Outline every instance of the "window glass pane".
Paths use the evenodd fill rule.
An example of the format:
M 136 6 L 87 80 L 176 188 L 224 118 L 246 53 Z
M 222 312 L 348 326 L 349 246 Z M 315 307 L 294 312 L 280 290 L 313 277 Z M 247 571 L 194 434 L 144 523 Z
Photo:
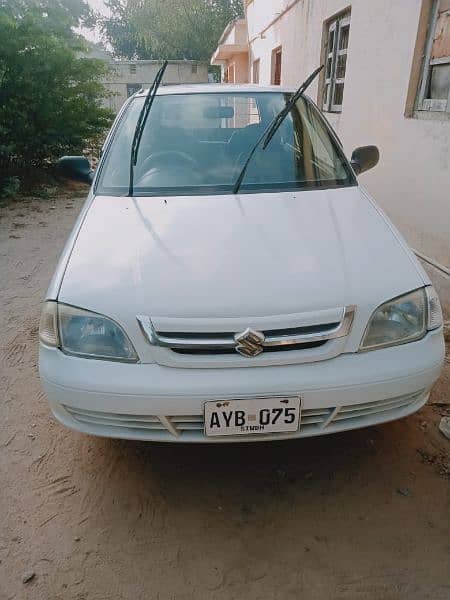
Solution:
M 343 96 L 344 84 L 342 83 L 335 83 L 334 88 L 333 100 L 332 104 L 334 105 L 341 106 L 343 101 Z
M 309 105 L 303 108 L 308 112 L 308 117 L 305 121 L 305 125 L 309 136 L 303 136 L 303 148 L 301 148 L 303 156 L 307 155 L 310 150 L 311 158 L 316 175 L 320 173 L 320 177 L 327 178 L 337 177 L 339 179 L 345 176 L 344 166 L 337 156 L 331 139 L 327 131 L 321 125 L 315 112 L 311 110 Z M 310 144 L 310 149 L 307 148 Z
M 434 99 L 441 99 L 445 100 L 449 97 L 450 81 L 450 63 L 446 64 L 436 65 L 431 67 L 430 92 L 429 98 Z
M 326 106 L 328 105 L 329 91 L 330 87 L 330 83 L 325 83 L 324 87 L 323 100 L 323 101 Z
M 346 63 L 347 56 L 346 54 L 342 54 L 337 56 L 336 75 L 335 74 L 336 79 L 342 79 L 345 77 Z
M 331 77 L 332 69 L 332 56 L 328 57 L 326 67 L 326 77 L 327 79 Z
M 231 94 L 229 93 L 160 95 L 156 97 L 143 133 L 134 174 L 134 195 L 155 195 L 167 193 L 179 195 L 207 193 L 230 193 L 250 151 L 274 117 L 285 105 L 289 95 L 280 93 L 256 93 Z M 353 183 L 354 179 L 340 148 L 334 141 L 315 107 L 305 99 L 301 99 L 284 121 L 265 150 L 258 148 L 249 166 L 242 185 L 242 191 L 300 188 Z M 114 136 L 101 168 L 97 193 L 117 195 L 124 195 L 128 192 L 131 145 L 136 124 L 144 99 L 138 96 L 129 106 Z
M 333 51 L 334 45 L 334 41 L 335 31 L 334 29 L 329 32 L 328 48 L 328 52 L 330 53 Z
M 346 26 L 341 26 L 340 30 L 339 47 L 340 50 L 349 48 L 348 47 L 349 35 L 349 25 L 344 25 Z

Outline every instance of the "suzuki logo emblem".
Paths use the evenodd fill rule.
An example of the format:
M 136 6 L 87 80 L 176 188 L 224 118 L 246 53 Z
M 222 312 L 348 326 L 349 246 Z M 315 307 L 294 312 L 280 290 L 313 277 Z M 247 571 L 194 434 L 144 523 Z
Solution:
M 254 329 L 248 328 L 243 332 L 234 336 L 236 344 L 236 351 L 242 355 L 248 357 L 254 357 L 263 352 L 263 346 L 265 339 L 264 333 L 253 330 Z

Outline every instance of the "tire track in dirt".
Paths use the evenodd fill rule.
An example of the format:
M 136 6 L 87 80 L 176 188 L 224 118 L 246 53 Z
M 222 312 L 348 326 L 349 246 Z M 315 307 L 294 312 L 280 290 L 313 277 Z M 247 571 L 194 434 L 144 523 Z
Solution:
M 8 367 L 15 367 L 24 361 L 24 357 L 27 346 L 23 339 L 24 335 L 19 332 L 13 340 L 13 341 L 6 345 L 3 350 L 3 363 Z

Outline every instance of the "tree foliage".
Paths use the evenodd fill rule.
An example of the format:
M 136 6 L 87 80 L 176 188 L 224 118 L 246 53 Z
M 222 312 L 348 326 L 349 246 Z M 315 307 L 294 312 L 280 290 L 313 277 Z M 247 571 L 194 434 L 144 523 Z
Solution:
M 107 93 L 100 81 L 107 71 L 106 65 L 101 61 L 86 58 L 82 55 L 87 49 L 85 40 L 73 30 L 76 26 L 92 24 L 92 13 L 84 0 L 0 0 L 0 113 L 0 159 L 3 164 L 16 161 L 28 164 L 39 164 L 65 153 L 82 152 L 87 140 L 94 138 L 110 124 L 111 112 L 101 106 L 102 99 Z
M 110 0 L 109 5 L 112 11 L 112 18 L 103 20 L 103 31 L 117 56 L 159 59 L 179 59 L 209 61 L 219 38 L 229 20 L 242 16 L 243 12 L 242 0 Z
M 139 32 L 130 18 L 130 12 L 127 3 L 123 0 L 106 0 L 105 5 L 110 10 L 111 17 L 99 17 L 99 25 L 104 38 L 110 45 L 116 57 L 130 59 L 150 59 L 154 58 L 151 49 Z

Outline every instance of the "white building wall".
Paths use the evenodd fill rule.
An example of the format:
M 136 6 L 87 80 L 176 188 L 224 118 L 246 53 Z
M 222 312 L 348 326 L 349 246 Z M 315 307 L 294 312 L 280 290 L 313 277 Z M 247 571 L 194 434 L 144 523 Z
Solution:
M 223 41 L 223 43 L 230 44 L 246 44 L 248 40 L 247 39 L 247 30 L 246 23 L 243 19 L 235 22 L 234 26 L 230 29 L 230 33 Z
M 382 156 L 376 168 L 361 176 L 361 180 L 409 241 L 411 246 L 450 268 L 450 121 L 441 116 L 431 120 L 404 117 L 422 0 L 352 0 L 301 0 L 294 2 L 279 0 L 254 0 L 247 6 L 247 13 L 250 47 L 250 65 L 255 59 L 260 58 L 260 85 L 270 84 L 271 78 L 271 58 L 273 49 L 282 45 L 282 85 L 299 85 L 320 63 L 324 22 L 344 9 L 351 8 L 350 34 L 342 114 L 325 113 L 341 137 L 348 156 L 357 145 L 376 144 Z M 317 101 L 318 87 L 317 80 L 307 92 Z M 281 11 L 290 6 L 284 16 Z
M 113 94 L 106 102 L 107 106 L 116 112 L 118 111 L 127 98 L 127 84 L 139 84 L 144 88 L 149 88 L 162 64 L 160 61 L 113 61 L 110 64 L 112 70 L 104 82 L 109 91 Z M 187 84 L 204 83 L 208 82 L 208 68 L 206 64 L 187 61 L 171 61 L 168 65 L 164 77 L 163 84 Z

